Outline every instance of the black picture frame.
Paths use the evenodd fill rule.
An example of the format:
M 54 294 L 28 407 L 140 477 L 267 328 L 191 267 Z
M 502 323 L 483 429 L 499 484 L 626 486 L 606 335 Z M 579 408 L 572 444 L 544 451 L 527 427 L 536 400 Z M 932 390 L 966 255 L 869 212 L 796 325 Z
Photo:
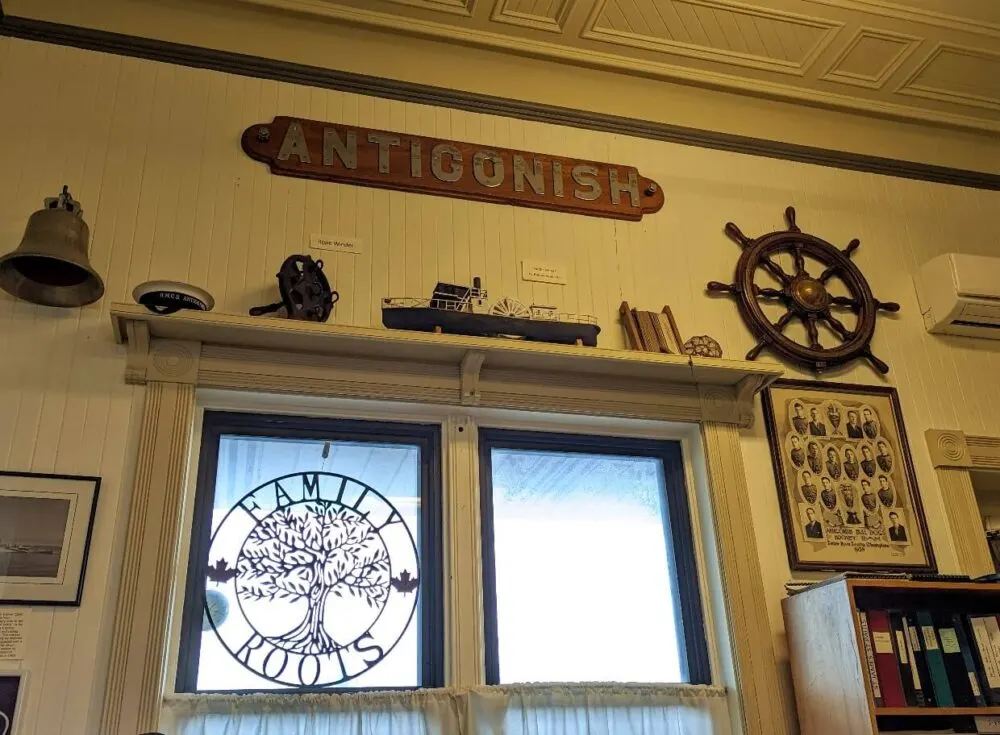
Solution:
M 897 391 L 892 387 L 803 380 L 777 380 L 762 393 L 762 408 L 775 478 L 790 569 L 794 571 L 813 571 L 900 572 L 932 574 L 937 572 L 937 565 L 917 482 Z M 816 441 L 829 446 L 836 440 L 844 443 L 837 445 L 837 454 L 853 446 L 852 441 L 872 446 L 884 438 L 898 460 L 890 471 L 883 472 L 876 468 L 869 480 L 880 474 L 887 475 L 894 484 L 894 493 L 905 500 L 898 508 L 891 504 L 885 510 L 912 514 L 909 525 L 920 546 L 924 560 L 919 563 L 897 563 L 881 560 L 871 562 L 852 560 L 845 548 L 843 559 L 806 560 L 800 550 L 803 540 L 798 533 L 801 519 L 792 514 L 791 500 L 797 491 L 801 496 L 804 488 L 790 487 L 788 480 L 811 466 L 816 476 L 826 475 L 822 467 L 818 473 L 811 464 L 794 469 L 791 449 L 786 463 L 783 441 L 794 433 L 804 442 Z M 843 435 L 813 435 L 811 425 L 803 431 L 790 427 L 794 422 L 786 414 L 778 415 L 774 397 L 776 391 L 786 391 L 802 398 L 803 407 L 847 401 L 849 410 L 858 410 L 862 406 L 874 406 L 873 401 L 887 402 L 894 431 L 884 435 L 881 415 L 876 410 L 877 432 L 873 437 L 862 432 L 861 438 L 851 438 L 845 415 Z M 905 492 L 901 493 L 895 486 L 900 479 L 905 483 Z M 826 425 L 828 421 L 820 416 L 820 422 Z M 890 547 L 895 540 L 887 538 Z M 791 398 L 793 408 L 797 398 Z M 779 426 L 779 421 L 785 421 L 785 426 Z M 864 512 L 860 503 L 857 509 Z
M 0 539 L 1 554 L 11 555 L 5 562 L 0 557 L 0 606 L 77 607 L 81 604 L 102 479 L 96 476 L 7 471 L 0 471 L 0 506 L 6 497 L 11 499 L 12 509 L 0 510 L 14 527 L 19 526 L 17 504 L 27 499 L 67 503 L 64 528 L 57 547 L 52 544 L 57 534 L 45 545 L 39 544 L 40 538 L 26 539 L 18 545 L 16 531 L 11 539 Z M 42 572 L 54 562 L 56 566 L 55 574 L 64 577 L 62 584 L 31 584 L 32 577 L 53 578 Z M 25 574 L 9 574 L 15 563 L 24 568 Z M 44 536 L 51 536 L 52 529 L 45 529 Z M 24 560 L 15 560 L 15 554 L 22 555 Z
M 677 572 L 673 587 L 674 605 L 679 614 L 678 650 L 684 684 L 711 684 L 711 671 L 698 569 L 681 445 L 678 441 L 640 439 L 487 428 L 479 430 L 479 449 L 483 595 L 486 684 L 500 685 L 500 673 L 495 558 L 494 551 L 492 449 L 514 449 L 654 458 L 662 462 L 665 488 L 664 531 L 669 542 L 666 551 L 670 565 Z
M 421 596 L 417 612 L 421 638 L 420 664 L 421 682 L 417 687 L 303 687 L 291 688 L 212 690 L 211 694 L 351 693 L 381 690 L 406 690 L 444 686 L 444 627 L 441 464 L 441 425 L 435 424 L 401 423 L 217 411 L 206 411 L 204 415 L 181 629 L 180 644 L 175 682 L 176 691 L 196 693 L 205 593 L 204 580 L 208 572 L 208 553 L 211 540 L 211 517 L 220 437 L 225 434 L 269 438 L 363 441 L 417 445 L 421 451 L 420 478 L 422 507 L 428 510 L 420 514 L 419 540 Z
M 18 735 L 19 731 L 18 717 L 19 713 L 19 706 L 24 697 L 25 681 L 25 673 L 18 671 L 6 671 L 0 667 L 0 735 Z

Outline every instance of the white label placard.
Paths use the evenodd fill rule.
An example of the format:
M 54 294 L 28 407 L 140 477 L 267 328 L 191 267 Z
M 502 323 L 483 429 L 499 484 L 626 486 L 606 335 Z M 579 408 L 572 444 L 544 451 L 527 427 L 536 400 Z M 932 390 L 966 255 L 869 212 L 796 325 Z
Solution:
M 522 280 L 529 281 L 564 285 L 568 282 L 564 266 L 557 264 L 524 260 L 522 263 Z
M 312 234 L 310 240 L 311 249 L 331 251 L 341 253 L 358 254 L 364 250 L 364 240 L 358 237 L 342 235 L 334 235 Z
M 24 656 L 25 639 L 24 632 L 27 616 L 27 610 L 0 610 L 0 660 L 22 660 Z

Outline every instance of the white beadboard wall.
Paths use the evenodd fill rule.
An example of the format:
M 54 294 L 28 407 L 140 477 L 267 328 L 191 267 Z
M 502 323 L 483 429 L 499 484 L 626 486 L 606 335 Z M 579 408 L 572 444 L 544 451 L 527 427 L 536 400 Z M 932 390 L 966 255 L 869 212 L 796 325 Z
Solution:
M 705 296 L 707 280 L 730 280 L 740 249 L 721 233 L 728 219 L 752 235 L 783 227 L 784 206 L 797 206 L 800 226 L 840 245 L 857 236 L 863 243 L 856 257 L 880 299 L 900 301 L 900 315 L 881 319 L 874 348 L 893 368 L 888 382 L 898 387 L 938 560 L 945 572 L 954 568 L 954 553 L 922 433 L 927 428 L 960 428 L 969 433 L 1000 435 L 1000 343 L 931 337 L 922 328 L 910 274 L 930 256 L 949 251 L 1000 256 L 1000 194 L 896 179 L 327 91 L 0 37 L 0 251 L 18 244 L 27 216 L 66 182 L 83 205 L 92 233 L 91 260 L 106 279 L 108 293 L 101 303 L 74 312 L 37 307 L 0 295 L 0 469 L 101 475 L 103 484 L 83 603 L 79 609 L 32 609 L 24 667 L 31 671 L 21 735 L 96 734 L 114 606 L 116 579 L 142 392 L 122 384 L 123 351 L 113 345 L 107 312 L 110 302 L 128 300 L 133 285 L 150 278 L 185 279 L 212 291 L 219 311 L 238 312 L 276 298 L 275 272 L 285 255 L 306 250 L 310 233 L 356 235 L 368 242 L 361 255 L 323 254 L 329 276 L 342 296 L 331 321 L 362 326 L 380 325 L 379 299 L 386 295 L 425 295 L 437 280 L 467 282 L 478 274 L 494 296 L 507 295 L 598 316 L 603 346 L 622 346 L 616 308 L 622 299 L 648 310 L 670 303 L 684 335 L 707 333 L 718 338 L 729 356 L 739 357 L 753 344 L 730 299 Z M 664 186 L 668 200 L 663 212 L 632 223 L 276 177 L 241 153 L 238 142 L 243 127 L 283 114 L 635 165 Z M 774 640 L 784 646 L 779 601 L 789 575 L 766 439 L 759 421 L 743 438 Z M 522 258 L 559 262 L 569 273 L 566 287 L 520 281 Z M 864 383 L 881 382 L 868 365 L 860 364 L 835 378 Z

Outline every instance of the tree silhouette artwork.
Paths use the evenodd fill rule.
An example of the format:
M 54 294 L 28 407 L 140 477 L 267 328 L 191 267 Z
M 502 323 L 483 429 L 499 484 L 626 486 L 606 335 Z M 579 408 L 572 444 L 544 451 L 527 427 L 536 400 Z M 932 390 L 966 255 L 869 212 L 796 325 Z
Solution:
M 359 599 L 377 612 L 386 604 L 390 587 L 390 569 L 388 552 L 378 532 L 366 518 L 352 509 L 333 502 L 315 500 L 291 504 L 278 509 L 263 519 L 246 538 L 237 561 L 237 593 L 241 599 L 295 602 L 301 600 L 307 601 L 307 611 L 301 622 L 286 633 L 267 639 L 285 650 L 306 655 L 332 653 L 340 647 L 325 628 L 326 607 L 331 596 L 342 598 L 346 595 Z

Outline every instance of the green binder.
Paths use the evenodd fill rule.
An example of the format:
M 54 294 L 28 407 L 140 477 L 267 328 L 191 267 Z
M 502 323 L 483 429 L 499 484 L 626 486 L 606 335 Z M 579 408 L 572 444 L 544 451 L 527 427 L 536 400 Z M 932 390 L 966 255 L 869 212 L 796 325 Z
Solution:
M 932 615 L 926 611 L 921 611 L 916 614 L 919 629 L 923 643 L 932 686 L 934 690 L 937 707 L 954 707 L 954 701 L 950 687 L 944 660 L 936 632 Z

